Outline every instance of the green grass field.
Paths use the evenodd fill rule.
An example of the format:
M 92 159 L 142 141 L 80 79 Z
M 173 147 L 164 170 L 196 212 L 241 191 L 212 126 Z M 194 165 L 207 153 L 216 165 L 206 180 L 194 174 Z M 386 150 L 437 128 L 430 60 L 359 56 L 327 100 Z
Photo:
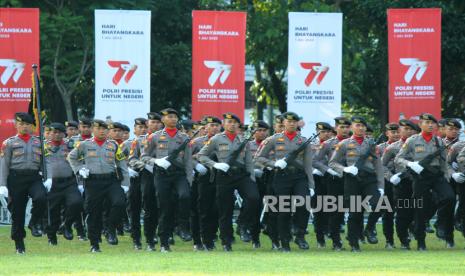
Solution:
M 289 254 L 271 251 L 269 239 L 265 236 L 262 237 L 262 248 L 254 251 L 249 244 L 238 241 L 233 245 L 233 253 L 226 253 L 218 249 L 213 252 L 192 252 L 192 243 L 184 243 L 177 239 L 172 253 L 164 254 L 158 252 L 134 251 L 129 236 L 120 237 L 120 245 L 111 247 L 104 242 L 101 248 L 103 252 L 99 254 L 89 254 L 89 243 L 76 240 L 68 241 L 59 236 L 59 244 L 56 248 L 48 246 L 46 237 L 32 238 L 29 232 L 26 240 L 27 254 L 23 256 L 14 254 L 14 244 L 9 238 L 10 227 L 0 227 L 0 275 L 16 275 L 25 274 L 32 275 L 69 274 L 102 274 L 111 275 L 118 274 L 151 275 L 155 274 L 170 275 L 236 274 L 240 275 L 261 274 L 267 275 L 302 274 L 367 275 L 409 275 L 414 274 L 423 275 L 452 274 L 465 275 L 465 239 L 456 231 L 456 248 L 446 250 L 444 242 L 439 241 L 433 234 L 429 234 L 427 242 L 428 252 L 417 252 L 412 242 L 412 250 L 408 252 L 397 249 L 390 251 L 384 250 L 384 238 L 379 234 L 380 243 L 376 245 L 363 244 L 361 253 L 352 253 L 348 250 L 341 252 L 331 252 L 331 242 L 327 243 L 328 249 L 316 249 L 313 232 L 307 236 L 311 249 L 303 252 L 292 245 L 293 251 Z

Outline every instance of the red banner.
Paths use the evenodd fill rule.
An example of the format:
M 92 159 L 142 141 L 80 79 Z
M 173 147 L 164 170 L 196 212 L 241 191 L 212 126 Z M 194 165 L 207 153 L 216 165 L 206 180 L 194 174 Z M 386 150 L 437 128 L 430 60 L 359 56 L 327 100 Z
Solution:
M 389 76 L 389 121 L 396 121 L 402 118 L 417 120 L 421 112 L 428 112 L 440 118 L 441 114 L 441 9 L 388 9 Z
M 6 140 L 6 138 L 15 134 L 14 121 L 14 113 L 19 112 L 27 112 L 32 90 L 32 64 L 39 64 L 39 9 L 31 8 L 0 8 L 0 111 L 0 141 Z
M 212 115 L 220 117 L 224 112 L 233 112 L 243 120 L 245 104 L 245 82 L 244 78 L 245 66 L 245 52 L 246 12 L 198 11 L 193 11 L 193 46 L 192 69 L 192 119 L 198 120 L 205 115 Z

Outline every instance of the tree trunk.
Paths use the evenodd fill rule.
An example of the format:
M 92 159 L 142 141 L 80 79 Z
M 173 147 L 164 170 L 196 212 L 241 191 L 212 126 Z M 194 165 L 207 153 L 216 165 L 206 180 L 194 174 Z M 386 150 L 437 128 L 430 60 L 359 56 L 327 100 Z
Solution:
M 67 118 L 68 121 L 73 120 L 74 120 L 72 105 L 72 101 L 71 96 L 65 95 L 61 93 L 59 94 L 61 94 L 65 109 L 66 110 Z

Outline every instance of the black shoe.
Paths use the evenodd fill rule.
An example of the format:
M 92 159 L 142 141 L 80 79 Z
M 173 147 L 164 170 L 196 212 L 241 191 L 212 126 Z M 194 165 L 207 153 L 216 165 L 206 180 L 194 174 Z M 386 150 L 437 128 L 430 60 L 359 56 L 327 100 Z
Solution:
M 203 247 L 204 245 L 204 250 L 209 251 L 213 251 L 215 248 L 215 246 L 213 242 L 204 242 Z
M 377 244 L 378 242 L 377 235 L 375 231 L 370 229 L 365 229 L 364 231 L 364 235 L 367 239 L 368 243 L 373 244 Z
M 259 240 L 256 240 L 252 241 L 252 247 L 253 249 L 257 249 L 261 248 L 261 244 Z
M 77 233 L 77 237 L 79 241 L 86 241 L 88 240 L 86 236 L 86 234 L 84 230 L 79 231 Z
M 175 241 L 173 237 L 171 235 L 168 239 L 169 246 L 170 245 L 174 245 L 175 243 Z
M 317 248 L 325 248 L 326 246 L 325 240 L 324 239 L 322 240 L 317 240 Z
M 252 238 L 250 234 L 249 231 L 247 231 L 243 226 L 240 230 L 240 237 L 241 241 L 245 242 L 249 242 L 253 239 Z
M 446 248 L 454 248 L 455 246 L 454 240 L 452 239 L 447 239 L 446 242 Z
M 152 252 L 156 250 L 155 247 L 155 243 L 149 242 L 151 243 L 147 243 L 147 247 L 146 250 L 150 252 Z M 168 248 L 169 250 L 169 245 Z
M 309 248 L 309 245 L 303 236 L 299 236 L 295 237 L 295 238 L 294 242 L 298 245 L 299 249 L 306 250 L 310 249 Z
M 158 240 L 155 236 L 155 238 L 153 238 L 153 242 L 155 245 L 158 244 Z
M 192 240 L 192 236 L 190 232 L 186 230 L 182 229 L 180 229 L 179 232 L 179 237 L 185 242 L 187 242 Z
M 116 231 L 118 236 L 124 236 L 124 231 L 122 227 L 118 227 Z
M 433 233 L 435 232 L 429 223 L 426 223 L 426 225 L 425 229 L 426 233 Z
M 227 252 L 231 252 L 232 250 L 232 248 L 230 244 L 225 244 L 227 245 L 223 245 L 223 251 Z
M 35 237 L 41 237 L 43 234 L 43 230 L 42 232 L 41 225 L 39 224 L 33 224 L 35 225 L 30 225 L 29 228 L 31 231 L 31 235 Z
M 134 240 L 133 243 L 133 248 L 136 250 L 142 250 L 142 245 L 140 241 L 138 240 Z
M 57 246 L 58 242 L 57 244 L 57 236 L 55 235 L 48 235 L 48 244 L 51 246 Z
M 457 231 L 462 232 L 463 230 L 463 225 L 462 223 L 457 221 L 454 226 Z
M 391 250 L 395 248 L 394 244 L 395 243 L 391 241 L 387 241 L 385 247 L 385 249 Z
M 355 253 L 361 252 L 360 246 L 357 244 L 355 244 L 351 246 L 351 252 L 357 252 Z
M 132 228 L 130 223 L 126 221 L 123 225 L 123 231 L 127 233 L 131 233 L 132 232 Z
M 427 250 L 426 245 L 424 240 L 418 240 L 417 243 L 417 250 L 420 251 L 425 251 Z
M 288 242 L 281 242 L 281 247 L 279 249 L 280 253 L 281 252 L 287 253 L 291 251 L 290 246 Z
M 278 251 L 280 248 L 279 242 L 277 241 L 272 241 L 272 245 L 271 249 L 274 251 Z
M 407 241 L 406 243 L 401 243 L 400 249 L 403 250 L 411 250 L 410 245 Z
M 25 254 L 25 248 L 24 241 L 22 240 L 17 240 L 19 241 L 15 241 L 16 253 L 21 255 Z
M 446 234 L 446 233 L 443 229 L 439 228 L 436 228 L 436 234 L 437 238 L 442 239 L 440 240 L 445 240 L 447 239 Z
M 339 252 L 343 250 L 344 250 L 342 243 L 343 242 L 338 241 L 340 242 L 333 242 L 333 251 L 335 251 Z
M 72 226 L 66 226 L 66 224 L 63 228 L 63 237 L 67 240 L 72 240 L 74 236 L 73 235 L 73 231 L 71 227 Z
M 202 251 L 204 250 L 204 246 L 201 244 L 194 244 L 193 247 L 193 251 Z
M 115 231 L 108 231 L 107 236 L 107 240 L 108 244 L 113 245 L 117 245 L 118 243 L 118 239 L 116 234 Z
M 92 253 L 98 253 L 102 252 L 100 249 L 99 245 L 98 244 L 96 245 L 92 245 L 90 251 Z
M 171 252 L 170 246 L 168 245 L 162 245 L 160 248 L 160 252 L 162 253 L 166 253 Z

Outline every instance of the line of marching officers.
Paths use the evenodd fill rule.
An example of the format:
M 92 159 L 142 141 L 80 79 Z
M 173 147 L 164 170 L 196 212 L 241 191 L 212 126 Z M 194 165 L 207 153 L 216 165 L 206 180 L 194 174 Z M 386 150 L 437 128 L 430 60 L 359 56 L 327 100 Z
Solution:
M 128 139 L 129 128 L 119 123 L 110 123 L 100 120 L 82 120 L 78 123 L 53 123 L 48 126 L 42 151 L 40 139 L 33 135 L 34 118 L 26 113 L 16 113 L 15 118 L 17 134 L 3 142 L 1 149 L 0 194 L 8 195 L 8 205 L 12 218 L 11 237 L 19 254 L 25 253 L 25 215 L 28 198 L 32 199 L 31 219 L 29 225 L 33 236 L 41 236 L 43 217 L 46 225 L 45 231 L 50 245 L 57 245 L 57 233 L 61 231 L 65 239 L 73 240 L 73 223 L 81 240 L 86 239 L 85 225 L 92 252 L 100 252 L 101 234 L 111 246 L 118 244 L 117 230 L 126 219 L 135 250 L 142 250 L 142 231 L 148 251 L 153 251 L 159 241 L 161 252 L 169 252 L 175 231 L 183 241 L 193 240 L 195 250 L 215 250 L 215 241 L 219 238 L 224 251 L 231 251 L 234 240 L 233 214 L 236 201 L 242 202 L 236 228 L 242 241 L 251 242 L 254 249 L 261 246 L 259 236 L 262 230 L 271 240 L 273 250 L 289 252 L 293 241 L 301 250 L 310 248 L 305 238 L 310 213 L 304 204 L 291 212 L 280 209 L 270 210 L 263 200 L 264 196 L 300 196 L 310 198 L 313 209 L 318 196 L 343 196 L 344 206 L 349 206 L 354 196 L 371 196 L 369 203 L 374 209 L 381 197 L 388 200 L 393 211 L 370 211 L 365 228 L 363 209 L 349 209 L 347 223 L 347 239 L 353 252 L 360 251 L 359 242 L 377 243 L 376 222 L 382 217 L 387 249 L 394 248 L 394 227 L 402 249 L 409 250 L 412 234 L 417 242 L 418 250 L 426 250 L 425 238 L 430 219 L 437 213 L 436 234 L 449 248 L 454 246 L 454 226 L 464 234 L 465 197 L 465 142 L 458 140 L 461 124 L 455 119 L 436 120 L 432 114 L 422 113 L 418 124 L 405 119 L 385 125 L 387 141 L 378 145 L 367 131 L 367 122 L 360 116 L 335 118 L 335 127 L 322 121 L 316 124 L 316 135 L 309 139 L 300 134 L 298 113 L 288 112 L 277 116 L 270 136 L 270 126 L 263 121 L 255 122 L 249 135 L 241 127 L 240 119 L 233 113 L 224 113 L 222 120 L 213 116 L 205 116 L 197 128 L 180 130 L 178 126 L 179 115 L 175 109 L 167 108 L 158 113 L 149 113 L 147 118 L 136 118 L 134 125 L 135 139 Z M 326 247 L 325 238 L 331 239 L 334 251 L 344 250 L 340 232 L 345 222 L 343 210 L 320 210 L 312 213 L 317 247 Z M 46 170 L 42 169 L 41 160 L 45 160 Z

